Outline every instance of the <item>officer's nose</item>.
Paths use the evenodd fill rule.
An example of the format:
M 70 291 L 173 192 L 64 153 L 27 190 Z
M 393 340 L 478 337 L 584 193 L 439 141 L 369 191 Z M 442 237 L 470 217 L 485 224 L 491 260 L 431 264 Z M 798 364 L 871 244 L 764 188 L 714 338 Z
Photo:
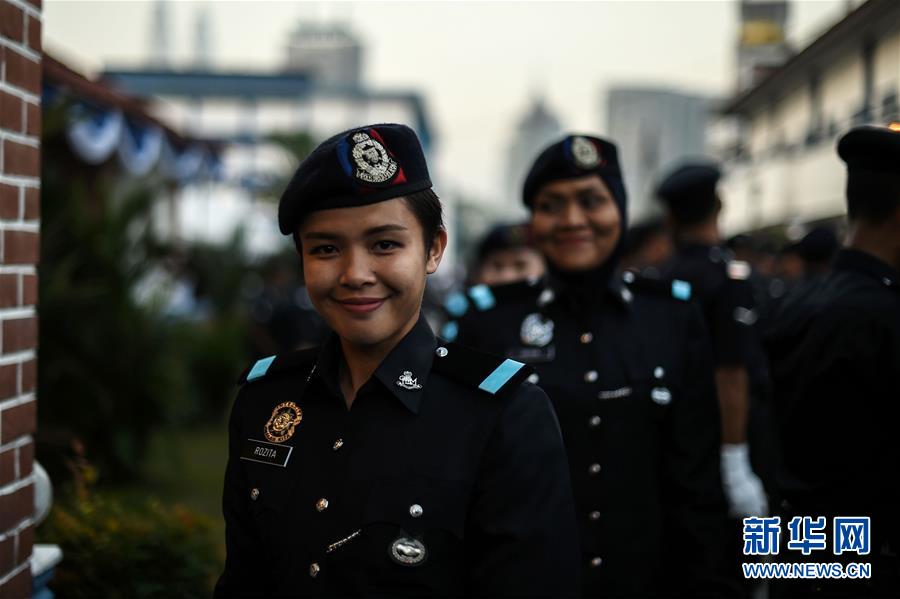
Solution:
M 339 281 L 340 284 L 348 287 L 357 288 L 376 283 L 376 277 L 372 268 L 372 264 L 367 252 L 356 250 L 351 250 L 344 253 L 341 275 Z
M 583 209 L 578 201 L 570 201 L 567 204 L 565 209 L 562 214 L 562 223 L 565 227 L 570 228 L 585 226 L 587 223 L 587 219 Z

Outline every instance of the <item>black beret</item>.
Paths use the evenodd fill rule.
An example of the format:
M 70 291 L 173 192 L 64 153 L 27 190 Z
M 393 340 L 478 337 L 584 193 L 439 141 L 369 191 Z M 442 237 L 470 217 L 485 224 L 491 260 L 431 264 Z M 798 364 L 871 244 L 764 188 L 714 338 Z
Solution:
M 837 152 L 851 170 L 858 168 L 871 171 L 885 171 L 895 174 L 900 173 L 900 124 L 895 123 L 888 127 L 866 125 L 853 128 L 840 139 L 837 146 Z
M 501 224 L 495 226 L 487 233 L 478 246 L 477 255 L 479 262 L 483 261 L 488 255 L 496 251 L 530 246 L 531 242 L 530 230 L 528 226 L 524 224 Z
M 717 198 L 716 193 L 716 186 L 721 175 L 719 169 L 711 162 L 685 164 L 677 168 L 662 180 L 657 189 L 656 194 L 667 205 L 675 220 L 685 223 L 693 223 L 701 221 L 709 216 L 714 212 Z
M 840 246 L 838 238 L 834 231 L 829 228 L 820 226 L 814 228 L 795 244 L 794 249 L 795 253 L 805 260 L 815 262 L 825 262 L 831 259 Z
M 367 205 L 430 189 L 432 185 L 421 145 L 414 131 L 405 125 L 395 124 L 378 124 L 348 130 L 334 136 L 323 142 L 300 164 L 282 195 L 279 202 L 278 217 L 280 231 L 286 235 L 293 234 L 305 216 L 316 210 L 351 207 Z
M 523 203 L 530 207 L 540 187 L 547 183 L 559 180 L 570 179 L 596 174 L 609 185 L 611 177 L 617 181 L 616 187 L 621 187 L 621 178 L 616 145 L 600 138 L 583 135 L 571 135 L 549 146 L 537 157 L 526 177 L 523 189 Z M 611 185 L 611 190 L 620 204 L 620 208 L 624 208 L 624 187 L 622 197 L 618 197 L 617 190 Z

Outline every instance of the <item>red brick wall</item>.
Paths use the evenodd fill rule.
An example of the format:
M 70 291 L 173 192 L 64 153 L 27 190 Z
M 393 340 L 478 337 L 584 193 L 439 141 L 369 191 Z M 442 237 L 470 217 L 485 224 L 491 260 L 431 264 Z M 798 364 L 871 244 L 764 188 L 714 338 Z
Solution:
M 26 597 L 31 595 L 31 577 L 29 563 L 33 541 L 33 484 L 31 479 L 36 421 L 37 284 L 37 267 L 39 255 L 39 231 L 41 47 L 41 0 L 0 0 L 0 597 Z

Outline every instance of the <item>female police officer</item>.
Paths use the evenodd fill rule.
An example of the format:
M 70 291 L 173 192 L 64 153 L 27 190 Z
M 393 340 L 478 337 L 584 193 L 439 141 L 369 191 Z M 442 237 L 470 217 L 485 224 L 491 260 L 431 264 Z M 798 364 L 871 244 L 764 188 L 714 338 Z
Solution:
M 586 596 L 617 596 L 713 592 L 717 594 L 730 590 L 720 576 L 719 551 L 725 510 L 719 472 L 719 421 L 707 337 L 697 308 L 689 302 L 690 286 L 677 280 L 658 289 L 643 288 L 630 276 L 631 289 L 615 274 L 626 227 L 626 196 L 614 144 L 588 136 L 570 136 L 548 147 L 535 161 L 524 184 L 524 201 L 530 210 L 534 241 L 548 262 L 548 278 L 493 288 L 476 287 L 469 290 L 469 302 L 451 301 L 447 311 L 469 312 L 445 328 L 449 334 L 457 332 L 459 342 L 531 363 L 557 410 L 568 453 L 580 527 Z
M 494 358 L 436 339 L 420 312 L 426 276 L 437 269 L 447 238 L 419 142 L 411 129 L 401 125 L 375 125 L 340 133 L 321 144 L 299 167 L 279 202 L 280 231 L 294 236 L 312 303 L 335 333 L 322 348 L 261 359 L 246 372 L 230 420 L 230 446 L 223 501 L 228 561 L 216 588 L 216 596 L 295 596 L 572 595 L 578 586 L 577 533 L 563 446 L 551 405 L 540 388 L 523 382 L 530 370 L 518 362 Z

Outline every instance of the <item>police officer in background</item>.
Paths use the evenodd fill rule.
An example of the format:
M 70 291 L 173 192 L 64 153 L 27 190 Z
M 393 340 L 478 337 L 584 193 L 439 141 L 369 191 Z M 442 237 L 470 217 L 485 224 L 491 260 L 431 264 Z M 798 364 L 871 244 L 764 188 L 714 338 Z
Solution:
M 675 255 L 662 270 L 666 276 L 689 281 L 703 312 L 712 340 L 716 386 L 721 413 L 722 440 L 721 459 L 723 480 L 731 516 L 765 515 L 768 508 L 766 494 L 759 478 L 751 465 L 751 448 L 748 444 L 748 416 L 753 395 L 754 435 L 759 434 L 752 444 L 757 469 L 767 480 L 774 477 L 774 454 L 771 434 L 765 435 L 770 420 L 766 399 L 768 395 L 765 361 L 754 326 L 759 311 L 755 304 L 749 263 L 734 260 L 721 246 L 718 220 L 721 204 L 716 188 L 720 175 L 718 168 L 708 163 L 692 163 L 681 166 L 668 175 L 657 188 L 657 195 L 666 207 L 676 246 Z
M 448 333 L 458 333 L 458 342 L 527 362 L 537 370 L 534 379 L 547 391 L 559 417 L 568 454 L 578 514 L 586 596 L 722 595 L 731 592 L 720 565 L 725 508 L 719 470 L 719 424 L 708 338 L 698 309 L 690 301 L 690 286 L 684 282 L 639 281 L 627 272 L 628 287 L 617 273 L 627 227 L 626 194 L 615 145 L 599 138 L 574 134 L 546 148 L 535 161 L 524 183 L 523 200 L 529 209 L 535 243 L 549 264 L 546 278 L 495 287 L 477 286 L 468 291 L 469 301 L 450 306 L 458 318 L 447 323 Z
M 839 250 L 830 273 L 797 290 L 786 299 L 765 342 L 771 365 L 783 458 L 778 480 L 784 499 L 782 525 L 795 516 L 827 517 L 830 528 L 833 516 L 871 516 L 870 554 L 849 554 L 850 561 L 872 563 L 872 580 L 779 581 L 775 589 L 777 596 L 900 596 L 900 514 L 900 442 L 896 431 L 900 416 L 900 123 L 892 128 L 869 126 L 855 128 L 841 138 L 836 151 L 847 164 L 846 196 L 850 229 L 844 249 Z
M 524 381 L 531 369 L 520 363 L 493 357 L 436 338 L 420 312 L 426 277 L 438 268 L 447 237 L 418 138 L 407 126 L 385 124 L 345 131 L 325 141 L 302 162 L 279 202 L 279 223 L 282 234 L 294 236 L 312 302 L 334 333 L 321 348 L 284 353 L 257 361 L 245 374 L 231 414 L 223 503 L 226 526 L 227 564 L 214 592 L 217 597 L 332 596 L 572 596 L 579 591 L 579 569 L 575 515 L 563 444 L 551 404 L 541 389 Z

